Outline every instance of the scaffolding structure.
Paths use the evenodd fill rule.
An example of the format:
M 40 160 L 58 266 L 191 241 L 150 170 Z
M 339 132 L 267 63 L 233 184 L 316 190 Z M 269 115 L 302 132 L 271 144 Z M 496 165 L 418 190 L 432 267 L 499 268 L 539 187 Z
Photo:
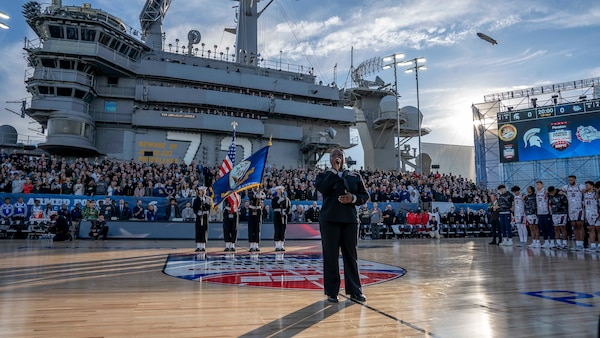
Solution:
M 475 161 L 477 182 L 491 188 L 496 188 L 500 183 L 508 186 L 519 185 L 522 189 L 530 185 L 534 186 L 537 180 L 543 181 L 546 187 L 552 185 L 561 187 L 566 183 L 568 175 L 576 175 L 578 182 L 582 183 L 587 180 L 600 181 L 600 156 L 591 156 L 506 163 L 501 163 L 498 135 L 498 114 L 503 112 L 549 105 L 558 105 L 600 98 L 600 78 L 592 78 L 583 80 L 573 81 L 550 85 L 486 95 L 483 103 L 473 104 L 472 109 L 474 128 Z

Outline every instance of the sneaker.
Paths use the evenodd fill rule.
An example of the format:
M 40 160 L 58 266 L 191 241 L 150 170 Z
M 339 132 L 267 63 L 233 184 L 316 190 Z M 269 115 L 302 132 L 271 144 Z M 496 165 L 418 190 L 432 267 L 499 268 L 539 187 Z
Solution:
M 550 246 L 549 242 L 546 241 L 541 247 L 542 248 L 550 248 Z
M 227 252 L 231 251 L 230 248 L 225 248 L 224 251 Z

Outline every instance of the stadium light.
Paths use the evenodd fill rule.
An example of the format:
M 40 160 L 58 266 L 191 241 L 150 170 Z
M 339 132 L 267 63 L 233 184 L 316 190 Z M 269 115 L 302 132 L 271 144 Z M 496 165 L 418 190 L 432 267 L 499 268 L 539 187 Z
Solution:
M 2 11 L 0 11 L 0 19 L 6 20 L 10 19 L 10 16 L 4 12 Z M 6 30 L 10 28 L 6 23 L 0 21 L 0 29 L 4 29 Z
M 399 60 L 403 59 L 405 55 L 402 53 L 397 53 L 392 55 L 384 57 L 382 60 L 388 64 L 383 65 L 383 69 L 394 69 L 394 77 L 395 99 L 395 106 L 397 118 L 397 139 L 398 173 L 400 173 L 402 167 L 402 163 L 400 143 L 400 116 L 399 105 L 398 101 L 399 97 L 397 82 L 397 67 L 401 64 Z
M 421 121 L 420 103 L 419 92 L 419 77 L 418 75 L 420 70 L 426 70 L 427 68 L 422 64 L 426 62 L 426 59 L 423 57 L 418 57 L 406 61 L 402 63 L 402 66 L 412 65 L 412 67 L 406 69 L 404 73 L 415 73 L 416 85 L 417 108 L 418 124 L 418 136 L 419 160 L 416 164 L 420 176 L 423 172 L 423 158 L 421 140 Z

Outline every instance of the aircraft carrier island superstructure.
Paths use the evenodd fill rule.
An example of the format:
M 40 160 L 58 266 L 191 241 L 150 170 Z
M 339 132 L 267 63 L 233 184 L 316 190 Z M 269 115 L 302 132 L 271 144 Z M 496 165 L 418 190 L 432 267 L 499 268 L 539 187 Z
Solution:
M 351 146 L 349 130 L 355 122 L 355 110 L 343 108 L 342 92 L 335 84 L 321 85 L 311 68 L 264 61 L 257 50 L 257 19 L 270 2 L 259 11 L 255 0 L 239 0 L 237 8 L 237 28 L 227 30 L 236 34 L 236 45 L 219 50 L 213 45 L 201 43 L 200 31 L 189 31 L 187 43 L 167 48 L 161 26 L 172 0 L 147 0 L 140 15 L 141 39 L 121 19 L 87 4 L 80 6 L 63 6 L 61 0 L 54 0 L 46 9 L 33 0 L 23 5 L 23 15 L 40 40 L 24 42 L 30 68 L 27 72 L 26 85 L 32 97 L 26 112 L 47 130 L 47 140 L 38 147 L 51 153 L 73 156 L 90 156 L 104 154 L 118 159 L 160 163 L 202 163 L 214 165 L 222 160 L 231 141 L 232 124 L 236 124 L 236 140 L 239 158 L 246 157 L 266 144 L 271 136 L 273 140 L 269 161 L 278 166 L 313 166 L 326 151 L 336 146 L 347 148 Z

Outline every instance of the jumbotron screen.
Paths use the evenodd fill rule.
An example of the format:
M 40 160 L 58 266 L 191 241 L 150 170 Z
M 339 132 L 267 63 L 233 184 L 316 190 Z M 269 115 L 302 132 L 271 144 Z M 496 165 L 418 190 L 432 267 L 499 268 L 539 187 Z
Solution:
M 501 163 L 518 162 L 562 158 L 567 158 L 600 155 L 600 98 L 595 100 L 551 106 L 547 106 L 507 112 L 498 113 L 498 130 L 500 158 Z

